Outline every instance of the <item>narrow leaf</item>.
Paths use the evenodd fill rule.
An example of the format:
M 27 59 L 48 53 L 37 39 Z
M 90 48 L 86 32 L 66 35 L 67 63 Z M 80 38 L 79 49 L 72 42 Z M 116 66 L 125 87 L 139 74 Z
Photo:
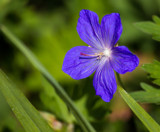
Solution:
M 156 60 L 152 63 L 150 64 L 145 64 L 141 67 L 147 72 L 148 72 L 150 77 L 154 79 L 153 83 L 154 83 L 160 86 L 160 75 L 159 77 L 160 73 L 160 62 Z
M 153 20 L 156 24 L 160 25 L 160 18 L 158 16 L 154 15 L 153 16 L 152 18 Z
M 118 85 L 118 90 L 121 96 L 129 106 L 131 109 L 135 114 L 142 122 L 148 129 L 149 131 L 154 132 L 160 132 L 160 127 L 147 112 L 133 99 L 124 89 L 119 86 Z
M 159 104 L 160 102 L 160 90 L 156 90 L 158 91 L 149 91 L 151 92 L 139 91 L 130 93 L 131 96 L 137 101 L 143 103 L 152 103 Z
M 143 103 L 151 103 L 160 104 L 160 90 L 156 88 L 155 88 L 152 86 L 145 83 L 141 83 L 141 87 L 146 91 L 139 91 L 130 93 L 131 96 L 137 101 Z
M 145 83 L 141 83 L 140 85 L 144 90 L 149 92 L 153 91 L 157 91 L 157 89 L 152 86 Z
M 160 35 L 154 35 L 153 37 L 152 35 L 152 39 L 157 40 L 155 41 L 160 41 Z
M 22 125 L 26 132 L 42 132 L 46 131 L 49 132 L 53 132 L 52 128 L 51 128 L 45 120 L 41 117 L 39 113 L 31 104 L 27 99 L 14 85 L 0 69 L 0 89 L 4 96 L 11 108 L 14 113 Z
M 139 22 L 135 23 L 135 26 L 144 32 L 150 34 L 159 34 L 160 36 L 160 25 L 158 25 L 152 22 L 146 21 L 148 22 Z

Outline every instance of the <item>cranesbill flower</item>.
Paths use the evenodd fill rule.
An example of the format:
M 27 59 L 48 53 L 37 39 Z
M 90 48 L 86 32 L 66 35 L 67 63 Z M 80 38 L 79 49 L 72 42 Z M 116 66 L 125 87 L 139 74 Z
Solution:
M 127 47 L 123 46 L 117 46 L 117 42 L 121 36 L 122 30 L 122 26 L 120 16 L 118 13 L 113 13 L 106 15 L 102 18 L 101 24 L 99 24 L 99 19 L 97 14 L 91 11 L 87 10 L 80 11 L 80 16 L 78 20 L 77 29 L 79 35 L 82 40 L 90 46 L 78 46 L 73 48 L 68 51 L 64 59 L 62 70 L 73 78 L 77 80 L 85 78 L 92 74 L 95 70 L 95 73 L 93 81 L 93 85 L 95 89 L 97 95 L 99 95 L 104 101 L 109 102 L 112 98 L 117 88 L 116 79 L 115 80 L 114 70 L 119 73 L 122 74 L 133 71 L 139 64 L 139 60 L 137 56 L 131 53 Z

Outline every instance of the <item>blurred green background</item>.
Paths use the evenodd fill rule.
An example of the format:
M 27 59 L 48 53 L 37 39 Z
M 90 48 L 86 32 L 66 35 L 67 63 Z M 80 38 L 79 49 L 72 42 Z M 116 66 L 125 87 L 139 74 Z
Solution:
M 117 93 L 114 96 L 114 97 L 110 103 L 103 102 L 100 97 L 96 96 L 92 83 L 93 76 L 79 81 L 74 80 L 63 72 L 62 69 L 63 58 L 68 50 L 75 46 L 82 45 L 86 45 L 80 38 L 76 30 L 77 21 L 79 17 L 80 10 L 87 9 L 94 11 L 99 15 L 100 20 L 105 15 L 114 12 L 120 13 L 123 27 L 123 32 L 118 44 L 128 46 L 130 50 L 139 56 L 140 60 L 140 65 L 134 72 L 121 75 L 128 92 L 141 89 L 139 83 L 142 82 L 146 82 L 151 83 L 147 77 L 145 72 L 139 67 L 143 64 L 151 62 L 154 59 L 159 59 L 159 52 L 160 48 L 159 43 L 151 39 L 151 36 L 145 34 L 138 30 L 134 25 L 135 22 L 151 20 L 153 15 L 159 15 L 160 7 L 160 0 L 103 0 L 32 0 L 0 0 L 0 23 L 6 26 L 31 49 L 48 70 L 64 88 L 65 90 L 74 101 L 78 108 L 93 125 L 98 132 L 144 132 L 148 130 L 143 125 L 132 113 Z M 54 121 L 59 122 L 55 124 L 51 120 L 51 124 L 54 130 L 59 131 L 78 132 L 82 131 L 80 127 L 70 112 L 70 111 L 63 102 L 56 94 L 52 87 L 48 84 L 38 71 L 34 69 L 27 59 L 14 47 L 10 43 L 0 32 L 0 68 L 4 70 L 8 75 L 25 94 L 26 96 L 36 108 L 44 114 L 44 111 L 51 114 L 45 118 L 48 120 L 54 116 Z M 15 117 L 6 103 L 0 92 L 0 132 L 22 132 L 24 131 L 20 124 Z M 157 105 L 145 104 L 143 106 L 159 124 L 160 122 L 160 110 Z

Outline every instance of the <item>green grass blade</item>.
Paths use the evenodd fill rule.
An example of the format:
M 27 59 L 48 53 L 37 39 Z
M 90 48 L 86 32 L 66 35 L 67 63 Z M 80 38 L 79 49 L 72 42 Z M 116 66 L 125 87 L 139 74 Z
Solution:
M 125 101 L 131 109 L 135 114 L 142 122 L 148 129 L 149 131 L 154 132 L 160 132 L 160 127 L 147 112 L 133 99 L 124 89 L 119 86 L 118 85 L 118 90 L 121 96 Z
M 85 131 L 91 132 L 95 132 L 94 128 L 91 125 L 79 111 L 76 107 L 73 102 L 63 89 L 51 75 L 43 66 L 37 59 L 31 51 L 18 39 L 4 26 L 1 26 L 1 30 L 4 35 L 19 49 L 34 66 L 36 68 L 37 68 L 48 81 L 55 89 L 57 93 L 63 100 L 68 106 L 70 108 L 74 115 L 77 119 L 84 130 Z
M 53 132 L 53 130 L 44 119 L 40 116 L 39 112 L 35 109 L 27 99 L 14 85 L 0 69 L 0 89 L 11 108 L 14 113 L 22 125 L 26 132 L 42 132 L 46 131 L 49 132 Z

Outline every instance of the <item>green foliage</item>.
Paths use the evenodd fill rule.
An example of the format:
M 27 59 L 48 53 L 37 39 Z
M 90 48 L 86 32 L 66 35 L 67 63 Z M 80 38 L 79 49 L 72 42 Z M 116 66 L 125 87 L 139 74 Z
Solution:
M 43 84 L 45 88 L 42 91 L 40 95 L 40 97 L 45 106 L 51 111 L 59 118 L 64 121 L 70 123 L 74 121 L 75 120 L 73 116 L 68 110 L 67 106 L 66 105 L 63 101 L 57 94 L 51 85 L 50 84 L 49 85 L 47 81 L 43 79 Z M 48 103 L 49 102 L 51 103 Z
M 158 25 L 160 25 L 160 18 L 157 16 L 155 15 L 154 14 L 152 18 L 154 22 Z
M 137 22 L 139 23 L 135 23 L 135 26 L 142 30 L 143 32 L 154 35 L 159 35 L 160 30 L 160 26 L 159 25 L 152 22 Z
M 152 118 L 137 102 L 122 88 L 119 86 L 118 85 L 118 90 L 120 94 L 125 101 L 129 106 L 135 114 L 142 122 L 148 129 L 149 131 L 154 132 L 158 132 L 160 131 L 160 127 Z
M 141 84 L 140 82 L 141 87 L 147 92 L 156 91 L 159 89 L 157 89 L 152 86 L 142 82 Z
M 150 64 L 144 64 L 142 67 L 145 71 L 149 73 L 149 77 L 153 79 L 154 79 L 153 82 L 154 83 L 160 86 L 160 75 L 159 77 L 160 73 L 160 62 L 156 60 L 154 60 L 154 62 Z
M 142 91 L 132 92 L 131 95 L 136 101 L 144 103 L 152 103 L 159 104 L 160 102 L 160 89 L 154 87 L 145 83 L 141 83 L 141 87 L 146 91 Z M 160 87 L 160 62 L 156 60 L 154 60 L 154 62 L 150 64 L 145 64 L 141 67 L 148 73 L 149 73 L 149 77 L 154 81 L 151 81 L 155 84 L 159 85 Z M 156 17 L 154 17 L 154 20 L 157 22 L 160 20 Z
M 78 120 L 80 124 L 84 130 L 85 131 L 89 131 L 93 132 L 95 131 L 94 129 L 86 119 L 80 112 L 76 107 L 73 102 L 67 94 L 60 85 L 52 76 L 38 60 L 30 50 L 17 38 L 3 25 L 1 25 L 1 30 L 6 37 L 23 53 L 32 64 L 44 77 L 52 86 L 60 97 L 60 98 L 64 99 L 63 100 L 69 108 L 70 108 L 74 115 Z
M 47 123 L 40 115 L 37 110 L 33 107 L 27 99 L 14 85 L 0 69 L 0 89 L 4 96 L 11 108 L 14 113 L 22 125 L 26 132 L 40 132 L 42 131 L 53 132 L 53 131 L 49 125 Z
M 17 1 L 11 0 L 0 0 L 0 22 L 4 22 L 2 21 L 4 20 L 6 15 L 10 12 L 15 11 L 17 8 L 18 7 L 23 7 L 26 2 L 26 0 L 21 1 L 23 0 L 15 0 Z M 19 8 L 20 9 L 22 8 Z
M 153 39 L 159 41 L 160 41 L 160 18 L 157 16 L 153 16 L 153 21 L 155 22 L 147 21 L 143 22 L 139 22 L 135 23 L 135 26 L 141 30 L 142 31 L 146 33 L 151 34 Z
M 0 23 L 8 26 L 10 30 L 28 46 L 36 55 L 49 72 L 62 85 L 64 89 L 74 101 L 77 107 L 87 119 L 93 122 L 96 129 L 100 131 L 126 131 L 126 126 L 128 126 L 129 121 L 122 122 L 122 121 L 111 123 L 108 117 L 111 112 L 113 102 L 105 104 L 99 97 L 95 96 L 95 92 L 92 83 L 92 77 L 89 81 L 87 79 L 76 81 L 72 79 L 61 70 L 63 59 L 67 51 L 72 47 L 85 44 L 79 37 L 76 28 L 79 12 L 82 9 L 88 9 L 98 13 L 100 21 L 104 15 L 114 12 L 119 12 L 122 18 L 123 32 L 119 42 L 119 46 L 124 44 L 137 51 L 141 57 L 141 51 L 148 51 L 153 53 L 153 57 L 157 53 L 153 51 L 155 42 L 148 38 L 146 38 L 144 34 L 140 32 L 134 27 L 133 23 L 141 20 L 150 19 L 151 14 L 156 14 L 159 10 L 160 3 L 159 0 L 146 0 L 148 1 L 140 0 L 131 1 L 125 0 L 114 1 L 112 0 L 99 0 L 98 2 L 93 0 L 71 0 L 67 1 L 63 0 L 49 0 L 45 1 L 31 0 L 0 0 Z M 38 109 L 49 111 L 56 116 L 56 118 L 60 119 L 67 123 L 76 121 L 71 114 L 71 112 L 62 100 L 62 99 L 58 97 L 52 87 L 42 79 L 41 74 L 30 65 L 26 58 L 9 45 L 9 41 L 3 37 L 0 32 L 0 65 L 15 81 Z M 0 119 L 0 124 L 5 120 L 2 130 L 7 127 L 11 129 L 10 131 L 20 132 L 19 127 L 13 127 L 17 123 L 12 116 L 6 112 L 6 117 Z M 134 82 L 140 81 L 137 78 L 132 80 L 132 84 L 126 80 L 131 89 L 139 85 Z M 144 131 L 142 125 L 133 124 L 132 127 L 136 126 L 137 131 Z M 5 107 L 0 109 L 0 116 L 3 115 L 3 111 L 8 110 Z M 76 124 L 75 131 L 83 131 L 76 126 Z M 154 21 L 158 25 L 158 19 L 154 17 Z M 160 39 L 158 35 L 154 35 L 154 39 Z M 159 50 L 157 46 L 156 48 L 159 55 Z M 151 111 L 155 114 L 155 109 Z M 144 61 L 142 57 L 140 61 Z M 8 114 L 10 118 L 6 118 Z M 1 106 L 3 106 L 3 102 Z
M 139 91 L 130 93 L 131 96 L 137 101 L 143 103 L 151 103 L 160 104 L 160 90 L 155 88 L 152 86 L 145 83 L 141 83 L 141 87 L 146 91 Z

